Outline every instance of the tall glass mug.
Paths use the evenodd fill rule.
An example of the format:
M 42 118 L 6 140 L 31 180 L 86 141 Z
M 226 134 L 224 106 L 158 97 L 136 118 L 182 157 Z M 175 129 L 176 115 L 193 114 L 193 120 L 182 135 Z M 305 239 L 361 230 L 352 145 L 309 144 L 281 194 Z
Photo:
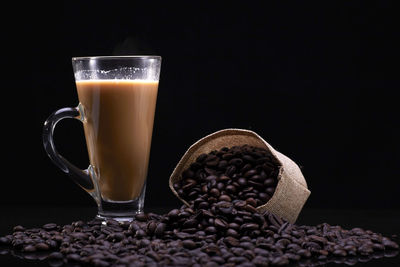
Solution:
M 79 106 L 59 109 L 51 115 L 44 124 L 43 135 L 44 148 L 51 160 L 94 198 L 98 206 L 98 218 L 111 218 L 122 221 L 132 219 L 133 215 L 143 209 L 149 158 L 161 63 L 161 56 L 106 56 L 104 57 L 75 57 L 72 61 L 79 101 Z M 76 167 L 57 152 L 53 139 L 53 133 L 56 123 L 65 118 L 72 118 L 80 120 L 83 124 L 90 164 L 86 170 L 82 170 Z

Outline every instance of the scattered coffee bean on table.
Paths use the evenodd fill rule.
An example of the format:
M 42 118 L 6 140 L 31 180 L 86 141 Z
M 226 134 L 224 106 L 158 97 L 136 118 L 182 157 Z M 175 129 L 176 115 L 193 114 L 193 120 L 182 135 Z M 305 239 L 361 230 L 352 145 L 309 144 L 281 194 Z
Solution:
M 272 162 L 266 150 L 245 145 L 240 147 L 225 148 L 200 155 L 196 160 L 184 173 L 181 181 L 173 186 L 190 205 L 174 209 L 163 215 L 148 213 L 137 214 L 132 222 L 119 223 L 113 220 L 102 221 L 94 220 L 86 222 L 78 221 L 68 225 L 60 226 L 53 223 L 46 224 L 41 227 L 28 229 L 22 226 L 15 226 L 12 234 L 0 237 L 0 245 L 28 253 L 39 251 L 49 251 L 48 262 L 55 261 L 97 266 L 281 266 L 307 259 L 323 260 L 332 257 L 346 259 L 349 264 L 354 264 L 352 256 L 369 256 L 375 253 L 399 250 L 398 244 L 381 234 L 359 228 L 347 229 L 325 223 L 314 226 L 292 224 L 268 212 L 259 213 L 255 207 L 266 202 L 273 194 L 277 182 L 278 162 Z

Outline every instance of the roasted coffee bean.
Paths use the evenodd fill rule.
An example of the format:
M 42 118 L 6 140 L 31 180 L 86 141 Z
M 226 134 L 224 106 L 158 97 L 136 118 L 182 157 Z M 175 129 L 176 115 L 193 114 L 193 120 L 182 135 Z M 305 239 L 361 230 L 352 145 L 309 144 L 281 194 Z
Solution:
M 135 237 L 139 239 L 144 237 L 146 236 L 146 232 L 144 230 L 140 229 L 138 229 L 135 233 Z
M 66 258 L 67 258 L 68 261 L 77 262 L 79 262 L 81 259 L 80 255 L 72 253 L 70 254 L 68 254 Z
M 253 264 L 258 267 L 268 267 L 269 265 L 269 259 L 266 257 L 262 257 L 264 256 L 257 255 L 252 261 Z
M 185 191 L 187 191 L 191 189 L 196 186 L 197 182 L 195 180 L 191 179 L 187 179 L 185 180 L 186 184 L 181 188 Z
M 88 238 L 88 235 L 84 233 L 78 232 L 74 232 L 69 235 L 76 240 L 84 240 Z M 111 234 L 112 233 L 110 229 L 109 231 L 108 228 L 106 232 L 104 228 L 104 232 L 107 233 Z
M 246 202 L 247 204 L 253 206 L 251 207 L 255 207 L 257 206 L 257 202 L 254 198 L 250 197 L 246 199 Z M 246 209 L 246 206 L 248 205 L 246 205 L 242 208 Z
M 260 224 L 258 225 L 263 225 L 265 223 L 265 219 L 264 216 L 263 216 L 257 212 L 252 214 L 252 219 L 254 222 Z
M 162 235 L 164 232 L 166 228 L 166 224 L 164 223 L 159 223 L 156 227 L 155 231 L 154 232 L 155 235 L 158 236 L 162 236 Z
M 335 256 L 339 256 L 343 257 L 347 256 L 347 252 L 345 250 L 341 249 L 337 249 L 333 251 L 333 255 Z
M 247 180 L 244 178 L 239 178 L 237 182 L 239 185 L 243 187 L 247 185 Z
M 301 256 L 294 253 L 285 253 L 284 256 L 290 261 L 299 261 L 301 258 Z
M 267 161 L 270 159 L 267 157 L 261 157 L 255 160 L 257 161 L 254 163 L 258 164 L 262 164 L 266 162 L 269 162 L 270 164 L 270 161 Z
M 150 240 L 146 239 L 142 239 L 137 243 L 138 247 L 142 248 L 150 246 L 151 242 Z
M 237 167 L 241 166 L 243 162 L 244 161 L 240 158 L 234 158 L 230 160 L 229 160 L 228 164 L 231 165 L 235 165 Z
M 184 228 L 192 228 L 197 226 L 198 222 L 196 219 L 189 219 L 185 221 L 182 226 Z
M 203 153 L 204 154 L 200 154 L 196 159 L 196 162 L 200 163 L 204 162 L 207 157 L 207 154 Z
M 219 163 L 219 159 L 217 159 L 210 161 L 206 161 L 205 164 L 206 166 L 211 167 L 217 167 Z
M 191 213 L 185 210 L 181 210 L 178 215 L 178 218 L 181 219 L 190 217 Z
M 10 245 L 12 240 L 11 238 L 4 237 L 0 237 L 0 245 Z
M 230 228 L 226 231 L 226 236 L 230 236 L 235 238 L 239 238 L 240 236 L 240 235 L 237 230 Z
M 239 240 L 234 237 L 230 236 L 223 238 L 223 242 L 229 247 L 236 247 L 240 245 Z
M 228 258 L 227 262 L 229 263 L 233 263 L 238 265 L 243 263 L 246 262 L 247 262 L 247 258 L 246 258 L 242 256 L 233 256 L 229 258 Z
M 139 213 L 135 215 L 135 219 L 142 222 L 147 221 L 148 218 L 146 214 L 144 213 Z
M 265 193 L 270 194 L 268 195 L 273 195 L 275 191 L 275 188 L 273 187 L 268 187 L 265 189 Z
M 38 242 L 35 246 L 36 249 L 39 250 L 46 251 L 50 249 L 49 245 L 45 243 L 41 242 L 39 244 Z
M 222 155 L 222 159 L 226 160 L 230 160 L 234 155 L 231 153 L 226 153 Z
M 248 185 L 254 187 L 254 188 L 259 190 L 263 190 L 264 187 L 262 183 L 252 180 L 254 179 L 249 179 L 251 180 L 248 180 Z
M 259 225 L 255 223 L 246 223 L 244 224 L 240 227 L 241 232 L 242 231 L 250 231 L 257 230 L 259 227 Z
M 219 176 L 218 179 L 219 182 L 227 183 L 227 182 L 231 181 L 231 178 L 224 174 L 223 174 Z
M 210 153 L 206 156 L 205 161 L 205 162 L 214 161 L 218 159 L 218 157 L 214 154 L 216 153 Z
M 251 214 L 248 215 L 250 216 L 252 214 L 259 212 L 257 210 L 253 205 L 248 204 L 244 207 L 244 211 L 245 210 L 251 213 Z
M 246 178 L 250 178 L 252 176 L 257 174 L 257 171 L 253 169 L 252 169 L 248 171 L 244 174 L 245 179 Z
M 47 241 L 46 239 L 46 244 L 49 245 L 50 248 L 53 249 L 59 248 L 58 247 L 58 243 L 54 240 L 48 239 Z
M 22 250 L 25 252 L 35 252 L 37 249 L 35 245 L 27 245 L 25 246 L 24 246 Z
M 263 183 L 265 178 L 264 178 L 260 175 L 257 174 L 252 176 L 249 179 L 252 181 L 259 183 L 261 188 L 263 188 Z
M 158 262 L 162 259 L 161 258 L 156 252 L 152 251 L 147 251 L 145 255 L 149 257 L 155 261 Z
M 287 257 L 285 256 L 279 256 L 277 257 L 272 259 L 271 264 L 275 266 L 281 266 L 288 265 L 289 263 L 289 261 Z
M 154 232 L 157 226 L 157 223 L 155 221 L 151 221 L 147 224 L 146 231 L 147 229 L 147 234 L 150 235 L 152 235 Z
M 197 247 L 196 243 L 194 241 L 187 239 L 188 240 L 184 240 L 182 243 L 183 247 L 189 249 L 193 249 Z
M 44 225 L 41 227 L 47 231 L 55 230 L 57 227 L 58 226 L 54 223 L 49 223 Z
M 22 226 L 20 225 L 16 226 L 13 228 L 14 233 L 15 232 L 22 232 L 26 229 Z
M 227 167 L 225 173 L 227 176 L 232 177 L 232 176 L 236 171 L 236 167 L 233 165 L 231 165 Z
M 95 259 L 91 262 L 95 265 L 93 266 L 100 267 L 106 267 L 111 265 L 106 261 L 99 259 Z
M 233 223 L 239 224 L 243 224 L 244 221 L 243 218 L 238 217 L 240 216 L 235 216 L 237 217 L 234 217 L 232 221 L 233 221 Z
M 209 194 L 213 197 L 218 198 L 220 195 L 220 191 L 218 189 L 214 188 L 212 188 L 209 192 Z
M 220 229 L 226 229 L 227 227 L 227 222 L 222 219 L 216 218 L 214 221 L 215 228 L 216 227 Z
M 236 193 L 237 192 L 237 188 L 233 185 L 227 185 L 225 189 L 227 193 L 231 194 L 231 195 Z
M 209 191 L 207 184 L 203 184 L 201 187 L 201 193 L 208 193 L 208 189 Z
M 51 252 L 53 253 L 49 254 L 48 259 L 53 260 L 59 260 L 63 259 L 63 254 L 59 252 Z
M 256 198 L 257 197 L 257 193 L 253 192 L 248 192 L 244 194 L 243 195 L 243 196 L 245 199 L 250 198 Z
M 224 201 L 231 202 L 232 199 L 231 198 L 229 195 L 224 195 L 226 194 L 222 195 L 217 199 L 220 201 Z
M 210 187 L 214 187 L 216 185 L 217 181 L 217 176 L 213 175 L 210 175 L 206 177 L 205 181 L 213 184 L 211 184 L 212 186 Z
M 243 160 L 247 162 L 254 163 L 255 159 L 250 155 L 244 155 L 242 158 Z
M 385 250 L 385 246 L 383 244 L 375 243 L 372 245 L 373 250 L 376 251 L 381 251 Z M 392 249 L 396 249 L 396 246 L 395 246 L 393 247 L 392 248 Z M 397 245 L 396 242 L 395 244 Z
M 220 190 L 220 191 L 225 189 L 225 184 L 221 182 L 218 182 L 216 186 L 217 189 Z
M 241 173 L 245 173 L 251 169 L 252 167 L 252 165 L 248 163 L 244 165 L 240 170 Z
M 273 178 L 269 178 L 264 181 L 264 186 L 268 187 L 274 185 L 275 184 L 275 180 Z
M 254 246 L 252 242 L 246 241 L 244 241 L 240 243 L 239 246 L 245 249 L 249 250 L 254 249 Z
M 392 249 L 399 249 L 399 245 L 396 243 L 386 238 L 383 239 L 383 246 L 384 244 L 385 248 Z
M 210 226 L 206 228 L 205 229 L 204 231 L 209 234 L 213 234 L 217 233 L 217 230 L 214 226 Z
M 218 166 L 217 165 L 218 169 L 222 170 L 226 169 L 228 165 L 228 161 L 224 160 L 220 160 L 222 161 L 219 161 Z

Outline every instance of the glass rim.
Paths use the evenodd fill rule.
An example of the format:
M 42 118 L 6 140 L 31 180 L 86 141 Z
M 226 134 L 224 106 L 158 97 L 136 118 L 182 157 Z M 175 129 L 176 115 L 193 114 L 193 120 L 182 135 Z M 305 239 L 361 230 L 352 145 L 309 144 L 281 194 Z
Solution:
M 100 60 L 105 59 L 112 60 L 131 59 L 156 59 L 161 60 L 162 58 L 161 56 L 155 55 L 121 55 L 119 56 L 88 56 L 76 57 L 72 57 L 72 61 L 85 60 Z

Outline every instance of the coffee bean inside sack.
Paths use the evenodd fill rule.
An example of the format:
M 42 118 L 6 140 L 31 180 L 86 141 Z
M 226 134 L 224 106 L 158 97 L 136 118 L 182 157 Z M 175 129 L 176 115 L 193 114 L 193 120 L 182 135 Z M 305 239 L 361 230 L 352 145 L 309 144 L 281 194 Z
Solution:
M 241 146 L 234 146 L 230 148 L 225 147 L 219 150 L 214 150 L 207 154 L 202 154 L 197 157 L 196 161 L 191 164 L 190 167 L 182 172 L 182 179 L 174 184 L 174 188 L 178 193 L 180 197 L 184 199 L 190 204 L 194 204 L 194 208 L 198 208 L 198 205 L 205 205 L 204 201 L 210 203 L 214 203 L 219 201 L 248 200 L 257 207 L 266 203 L 274 193 L 277 183 L 277 179 L 280 165 L 266 149 L 246 145 Z

